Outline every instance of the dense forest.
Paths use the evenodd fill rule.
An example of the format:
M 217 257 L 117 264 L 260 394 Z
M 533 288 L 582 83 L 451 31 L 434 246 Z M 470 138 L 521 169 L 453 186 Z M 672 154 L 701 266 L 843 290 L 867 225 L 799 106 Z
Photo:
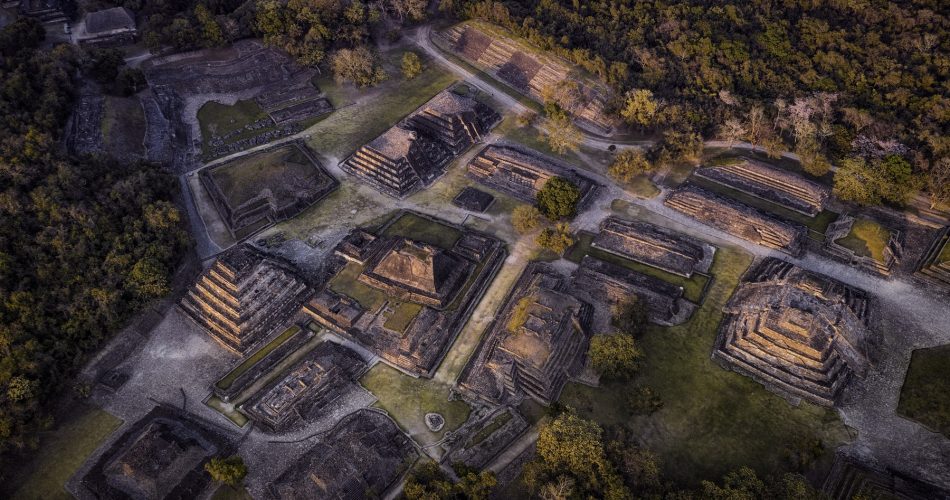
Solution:
M 70 158 L 61 151 L 62 128 L 72 106 L 74 78 L 81 67 L 82 53 L 67 45 L 44 51 L 37 48 L 45 36 L 41 24 L 24 18 L 0 30 L 0 453 L 31 447 L 36 441 L 36 432 L 52 423 L 44 404 L 67 388 L 69 378 L 85 355 L 113 333 L 145 302 L 168 293 L 169 278 L 188 240 L 178 211 L 172 203 L 176 182 L 156 166 L 141 163 L 125 165 L 107 157 Z
M 576 0 L 478 1 L 443 0 L 441 7 L 461 17 L 478 18 L 503 25 L 542 48 L 552 50 L 609 83 L 617 90 L 616 111 L 633 126 L 662 133 L 661 146 L 681 150 L 692 134 L 753 142 L 777 152 L 788 147 L 800 155 L 807 170 L 819 175 L 844 158 L 861 159 L 872 167 L 859 173 L 870 177 L 887 168 L 878 166 L 890 157 L 899 156 L 914 167 L 909 188 L 926 187 L 943 202 L 950 200 L 950 137 L 950 37 L 950 4 L 936 0 L 756 0 L 748 2 L 677 0 L 580 2 Z

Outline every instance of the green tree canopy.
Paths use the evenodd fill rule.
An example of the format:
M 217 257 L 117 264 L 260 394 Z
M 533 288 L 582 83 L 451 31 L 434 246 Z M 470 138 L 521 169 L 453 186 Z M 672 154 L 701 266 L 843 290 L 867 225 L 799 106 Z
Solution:
M 204 466 L 205 471 L 209 474 L 214 481 L 226 484 L 232 487 L 237 487 L 241 485 L 248 471 L 246 466 L 240 456 L 235 455 L 227 458 L 218 457 L 214 457 L 208 462 Z
M 547 181 L 537 195 L 538 208 L 542 214 L 551 220 L 558 220 L 569 217 L 573 217 L 576 213 L 577 205 L 580 199 L 580 190 L 573 182 L 561 177 L 553 177 Z
M 638 371 L 638 361 L 642 355 L 632 335 L 623 333 L 595 335 L 591 340 L 588 354 L 592 367 L 604 377 L 612 379 L 629 379 Z

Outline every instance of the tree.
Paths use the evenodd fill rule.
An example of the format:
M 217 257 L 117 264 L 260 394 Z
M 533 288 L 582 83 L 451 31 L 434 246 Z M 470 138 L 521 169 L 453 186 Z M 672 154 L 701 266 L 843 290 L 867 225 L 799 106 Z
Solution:
M 658 108 L 658 102 L 653 98 L 653 94 L 650 90 L 644 89 L 635 89 L 627 92 L 624 97 L 624 101 L 620 113 L 621 116 L 627 123 L 636 125 L 642 129 L 646 128 L 652 125 Z
M 237 487 L 241 485 L 248 471 L 246 466 L 240 456 L 235 455 L 227 458 L 214 457 L 204 465 L 205 472 L 206 470 L 214 481 L 226 484 L 232 487 Z
M 636 346 L 633 336 L 625 333 L 595 335 L 591 340 L 588 354 L 592 367 L 603 377 L 613 379 L 628 379 L 634 375 L 638 369 L 638 361 L 642 354 Z
M 425 20 L 426 14 L 427 0 L 388 0 L 388 4 L 391 10 L 395 15 L 397 19 L 401 24 L 408 20 L 415 22 Z
M 574 239 L 571 233 L 569 225 L 565 223 L 559 223 L 553 228 L 548 227 L 542 230 L 535 241 L 543 248 L 550 250 L 559 255 L 560 255 L 574 244 Z
M 143 72 L 137 68 L 124 68 L 119 73 L 114 84 L 116 94 L 124 96 L 130 96 L 135 94 L 147 87 L 147 81 Z
M 117 49 L 92 49 L 87 52 L 88 59 L 86 65 L 90 76 L 96 81 L 102 84 L 108 84 L 114 82 L 119 74 L 119 68 L 125 65 L 124 57 L 121 51 Z
M 529 205 L 520 205 L 513 210 L 512 215 L 512 225 L 517 232 L 524 234 L 531 232 L 539 226 L 541 214 L 536 207 Z
M 732 118 L 727 120 L 726 120 L 720 128 L 720 136 L 729 143 L 730 148 L 737 142 L 747 136 L 748 130 L 744 124 L 738 119 Z
M 628 184 L 632 182 L 636 176 L 654 170 L 654 165 L 649 162 L 643 152 L 637 149 L 626 149 L 619 152 L 614 158 L 608 168 L 608 174 L 614 179 L 621 183 Z
M 551 220 L 558 220 L 567 217 L 573 217 L 576 212 L 577 205 L 580 199 L 580 190 L 573 182 L 561 177 L 553 177 L 547 181 L 538 193 L 536 197 L 539 211 L 546 217 Z
M 168 272 L 158 260 L 154 258 L 147 257 L 140 260 L 133 266 L 129 275 L 128 283 L 134 291 L 135 290 L 139 297 L 146 300 L 161 297 L 169 293 L 170 291 L 167 280 Z
M 195 15 L 202 30 L 202 37 L 205 41 L 205 45 L 211 47 L 224 45 L 225 40 L 220 26 L 207 7 L 203 4 L 198 3 L 194 10 Z
M 940 203 L 950 203 L 950 158 L 942 158 L 932 163 L 926 177 L 928 194 L 930 202 L 930 209 L 936 208 Z
M 881 203 L 881 197 L 875 188 L 875 174 L 868 166 L 864 159 L 855 157 L 842 160 L 839 165 L 834 177 L 833 194 L 840 199 L 857 203 L 863 205 L 876 205 Z
M 612 312 L 612 325 L 617 328 L 620 332 L 632 335 L 638 335 L 642 333 L 648 321 L 647 308 L 637 295 L 632 295 L 615 305 Z
M 420 58 L 416 53 L 407 50 L 402 57 L 402 72 L 405 79 L 410 80 L 416 77 L 422 72 L 423 68 Z
M 675 130 L 669 130 L 664 132 L 662 138 L 649 151 L 648 155 L 657 165 L 665 165 L 673 162 L 694 160 L 698 159 L 702 151 L 703 143 L 701 136 L 694 132 L 687 132 Z
M 340 49 L 331 56 L 331 66 L 336 80 L 342 82 L 351 82 L 361 87 L 376 85 L 387 78 L 385 71 L 377 65 L 376 56 L 365 45 L 353 49 Z
M 742 467 L 723 476 L 723 485 L 721 486 L 709 481 L 702 481 L 702 498 L 714 500 L 755 500 L 768 497 L 765 483 L 757 477 L 756 473 L 750 467 Z
M 454 484 L 435 461 L 426 461 L 412 469 L 406 479 L 403 493 L 408 500 L 483 500 L 487 498 L 497 483 L 494 473 L 487 471 L 480 472 L 461 463 L 453 464 L 453 468 L 460 480 Z
M 841 199 L 864 205 L 878 205 L 885 201 L 897 204 L 905 204 L 923 185 L 922 180 L 913 173 L 911 165 L 898 155 L 890 155 L 882 159 L 871 162 L 859 157 L 847 158 L 841 162 L 835 174 L 833 193 Z
M 542 127 L 546 134 L 546 139 L 552 150 L 559 154 L 564 154 L 570 151 L 576 151 L 578 148 L 582 139 L 582 135 L 578 128 L 573 124 L 566 113 L 562 112 L 546 116 L 542 124 Z

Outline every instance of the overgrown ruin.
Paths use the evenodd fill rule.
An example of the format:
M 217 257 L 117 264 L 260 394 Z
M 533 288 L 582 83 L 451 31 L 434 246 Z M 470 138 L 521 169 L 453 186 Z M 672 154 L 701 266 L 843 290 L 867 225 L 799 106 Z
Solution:
M 296 273 L 290 265 L 274 257 L 267 255 L 248 244 L 233 247 L 219 256 L 212 266 L 201 274 L 180 302 L 179 307 L 186 315 L 210 334 L 212 338 L 226 348 L 236 353 L 244 353 L 277 330 L 287 325 L 311 293 L 309 286 Z
M 928 249 L 923 255 L 917 267 L 916 276 L 950 291 L 950 226 L 946 226 L 938 230 Z
M 580 193 L 578 206 L 581 207 L 594 198 L 597 188 L 596 182 L 580 173 L 575 169 L 563 165 L 558 161 L 534 151 L 529 152 L 518 147 L 510 146 L 489 145 L 468 163 L 468 176 L 488 186 L 508 193 L 526 202 L 535 203 L 537 194 L 547 181 L 555 177 L 563 177 L 578 186 Z
M 695 175 L 705 178 L 743 192 L 751 194 L 813 218 L 823 210 L 831 191 L 822 185 L 805 179 L 797 174 L 748 158 L 740 158 L 737 162 L 719 166 L 706 166 L 696 170 Z
M 459 95 L 447 89 L 438 94 L 402 121 L 356 151 L 340 164 L 341 168 L 384 193 L 400 199 L 428 186 L 443 173 L 446 166 L 453 158 L 472 145 L 480 141 L 500 119 L 500 115 L 489 107 L 469 97 Z
M 792 399 L 801 398 L 820 405 L 833 406 L 845 386 L 854 378 L 863 378 L 868 368 L 869 316 L 871 312 L 871 299 L 865 292 L 820 274 L 809 272 L 776 258 L 766 258 L 749 269 L 723 310 L 724 315 L 713 350 L 713 357 L 731 369 L 751 377 L 772 391 Z
M 722 231 L 759 245 L 780 250 L 796 257 L 804 254 L 807 231 L 804 226 L 781 221 L 745 204 L 718 196 L 695 185 L 688 184 L 670 193 L 664 202 L 666 206 Z
M 331 498 L 340 499 L 382 497 L 420 456 L 412 440 L 402 432 L 390 418 L 381 412 L 370 409 L 362 409 L 346 417 L 269 486 L 269 494 L 275 499 Z
M 568 281 L 547 264 L 532 262 L 522 273 L 496 319 L 459 377 L 458 386 L 464 397 L 496 404 L 516 403 L 526 396 L 546 406 L 556 401 L 567 381 L 582 371 L 591 333 L 590 329 L 593 310 L 591 305 L 576 298 Z

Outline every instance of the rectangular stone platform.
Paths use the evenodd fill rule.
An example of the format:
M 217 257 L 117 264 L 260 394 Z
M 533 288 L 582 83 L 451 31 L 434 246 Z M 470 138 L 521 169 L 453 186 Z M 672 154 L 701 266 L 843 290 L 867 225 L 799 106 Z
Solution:
M 805 179 L 797 174 L 747 158 L 743 158 L 737 163 L 720 166 L 701 167 L 695 171 L 695 175 L 720 183 L 734 189 L 754 195 L 800 213 L 813 217 L 823 210 L 831 191 L 822 185 Z
M 591 246 L 631 260 L 652 266 L 674 274 L 689 277 L 695 272 L 706 274 L 711 266 L 715 252 L 715 247 L 699 240 L 664 227 L 641 221 L 629 221 L 614 217 L 608 217 L 600 224 L 600 231 L 592 241 Z
M 580 193 L 578 207 L 582 207 L 596 196 L 597 185 L 595 181 L 574 169 L 536 151 L 530 151 L 519 147 L 507 145 L 489 145 L 468 163 L 468 176 L 487 186 L 503 191 L 529 203 L 535 203 L 537 194 L 547 181 L 555 177 L 563 177 L 578 186 Z

